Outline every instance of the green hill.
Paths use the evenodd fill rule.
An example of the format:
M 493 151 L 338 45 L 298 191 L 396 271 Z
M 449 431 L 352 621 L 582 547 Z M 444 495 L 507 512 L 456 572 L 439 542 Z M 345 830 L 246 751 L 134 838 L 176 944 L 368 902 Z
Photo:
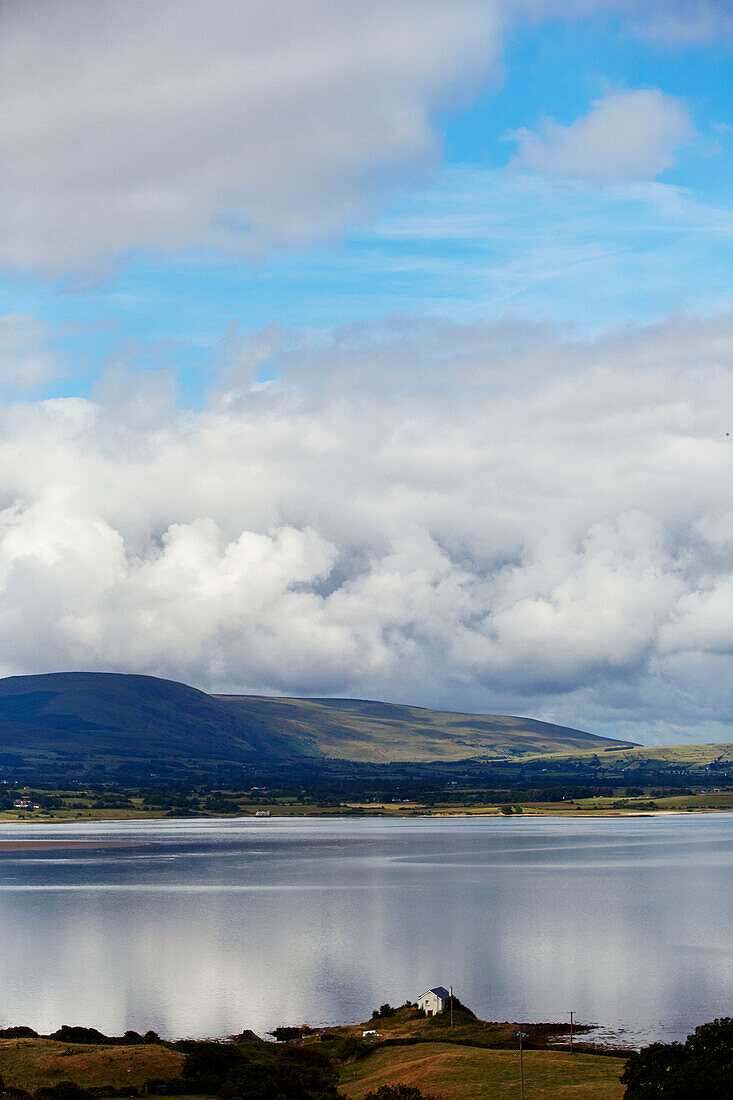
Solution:
M 301 748 L 273 730 L 251 729 L 245 717 L 203 692 L 183 684 L 147 676 L 101 673 L 74 672 L 12 677 L 0 680 L 0 754 L 20 753 L 26 756 L 52 756 L 69 760 L 140 759 L 156 762 L 174 761 L 184 763 L 246 762 L 299 755 Z
M 183 684 L 147 676 L 106 673 L 71 672 L 0 679 L 0 764 L 70 773 L 106 770 L 111 776 L 122 770 L 158 775 L 214 769 L 218 766 L 304 760 L 343 760 L 364 763 L 451 761 L 477 758 L 502 760 L 540 753 L 572 753 L 619 748 L 629 744 L 526 718 L 448 713 L 379 702 L 327 699 L 289 699 L 255 696 L 212 696 Z
M 627 747 L 630 743 L 600 737 L 574 729 L 520 717 L 435 711 L 412 706 L 360 700 L 279 698 L 252 696 L 218 696 L 256 728 L 261 721 L 299 743 L 308 754 L 365 763 L 416 762 L 463 760 L 472 758 L 503 759 L 531 754 L 594 751 Z

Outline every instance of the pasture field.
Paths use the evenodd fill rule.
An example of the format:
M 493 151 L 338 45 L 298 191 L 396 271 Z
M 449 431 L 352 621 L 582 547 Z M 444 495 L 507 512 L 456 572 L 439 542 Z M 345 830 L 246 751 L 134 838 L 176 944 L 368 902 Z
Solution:
M 371 1090 L 385 1084 L 408 1084 L 447 1100 L 513 1100 L 520 1096 L 519 1057 L 517 1051 L 485 1049 L 435 1042 L 403 1047 L 380 1049 L 343 1069 L 340 1087 L 349 1100 L 361 1100 Z M 624 1064 L 623 1059 L 608 1056 L 543 1050 L 529 1050 L 524 1053 L 525 1094 L 533 1100 L 621 1100 L 624 1090 L 619 1080 Z
M 95 1045 L 71 1043 L 39 1037 L 37 1038 L 0 1038 L 0 1075 L 6 1085 L 32 1092 L 39 1088 L 54 1085 L 64 1080 L 71 1080 L 84 1087 L 107 1085 L 120 1088 L 132 1086 L 140 1088 L 147 1079 L 180 1076 L 185 1054 L 160 1044 L 120 1045 Z
M 266 810 L 273 816 L 383 816 L 398 817 L 421 816 L 502 816 L 502 808 L 496 801 L 458 801 L 425 803 L 418 799 L 410 800 L 306 802 L 290 800 L 286 798 L 260 799 L 255 803 L 245 796 L 229 796 L 232 808 L 222 811 L 208 810 L 206 796 L 202 795 L 184 814 L 193 817 L 220 817 L 253 816 L 256 810 Z M 543 802 L 512 798 L 513 811 L 527 816 L 619 816 L 660 812 L 733 811 L 733 788 L 719 790 L 659 796 L 647 794 L 630 796 L 610 794 L 591 798 L 568 798 L 563 801 Z M 0 823 L 21 822 L 27 823 L 82 822 L 154 819 L 180 815 L 147 805 L 142 797 L 131 797 L 130 805 L 113 808 L 95 805 L 95 797 L 80 797 L 77 792 L 60 792 L 58 796 L 61 804 L 52 808 L 0 810 Z

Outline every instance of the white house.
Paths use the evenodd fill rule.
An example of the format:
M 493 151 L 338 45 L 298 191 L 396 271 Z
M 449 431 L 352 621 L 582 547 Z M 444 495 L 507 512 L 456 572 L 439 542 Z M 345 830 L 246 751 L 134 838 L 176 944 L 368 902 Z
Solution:
M 423 1010 L 427 1016 L 433 1016 L 443 1011 L 446 1007 L 451 996 L 450 992 L 443 987 L 436 987 L 429 990 L 420 997 L 417 1002 L 418 1008 Z

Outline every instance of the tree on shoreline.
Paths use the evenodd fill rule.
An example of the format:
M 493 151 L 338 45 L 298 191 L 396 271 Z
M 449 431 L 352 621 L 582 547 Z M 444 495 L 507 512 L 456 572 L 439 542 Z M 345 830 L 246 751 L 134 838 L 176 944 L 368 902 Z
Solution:
M 721 1018 L 697 1027 L 684 1043 L 655 1043 L 632 1054 L 627 1061 L 620 1081 L 626 1086 L 623 1100 L 689 1100 L 693 1097 L 703 1097 L 707 1100 L 729 1100 L 733 1095 L 733 1018 Z

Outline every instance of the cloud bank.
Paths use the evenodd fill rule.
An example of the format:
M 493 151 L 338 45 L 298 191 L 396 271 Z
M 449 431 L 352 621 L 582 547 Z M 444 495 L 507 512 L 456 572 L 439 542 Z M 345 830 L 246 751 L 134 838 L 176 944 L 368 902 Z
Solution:
M 386 178 L 430 157 L 439 143 L 431 119 L 437 106 L 489 69 L 495 58 L 499 33 L 494 5 L 474 0 L 371 0 L 368 4 L 327 0 L 305 5 L 294 0 L 220 0 L 203 6 L 198 0 L 128 0 L 124 5 L 111 0 L 35 0 L 4 5 L 0 60 L 0 242 L 0 263 L 54 272 L 97 264 L 135 248 L 166 251 L 194 246 L 222 247 L 255 256 L 276 245 L 291 245 L 328 235 L 367 209 Z
M 730 714 L 733 625 L 730 399 L 733 352 L 733 315 L 702 320 L 679 319 L 590 341 L 567 340 L 547 327 L 512 324 L 454 327 L 419 322 L 348 328 L 312 347 L 312 337 L 273 330 L 235 346 L 205 410 L 194 414 L 166 404 L 164 387 L 116 380 L 113 397 L 8 404 L 2 412 L 0 455 L 0 673 L 76 668 L 134 670 L 181 678 L 204 688 L 381 697 L 450 707 L 530 713 L 648 740 L 721 737 Z M 265 384 L 255 380 L 262 368 L 280 378 Z
M 434 118 L 442 106 L 499 72 L 502 31 L 524 18 L 572 18 L 618 12 L 639 33 L 679 45 L 707 41 L 731 21 L 725 4 L 661 1 L 643 10 L 625 0 L 480 0 L 323 0 L 307 6 L 294 0 L 220 0 L 204 7 L 196 0 L 127 1 L 13 0 L 3 6 L 0 64 L 0 265 L 8 269 L 32 269 L 48 274 L 101 267 L 135 250 L 169 253 L 194 248 L 225 249 L 257 260 L 272 250 L 329 238 L 372 210 L 388 184 L 434 158 L 440 144 Z M 519 130 L 520 162 L 541 171 L 577 173 L 603 179 L 654 176 L 671 162 L 671 152 L 690 130 L 683 107 L 657 91 L 610 96 L 569 128 L 550 123 L 541 135 Z

